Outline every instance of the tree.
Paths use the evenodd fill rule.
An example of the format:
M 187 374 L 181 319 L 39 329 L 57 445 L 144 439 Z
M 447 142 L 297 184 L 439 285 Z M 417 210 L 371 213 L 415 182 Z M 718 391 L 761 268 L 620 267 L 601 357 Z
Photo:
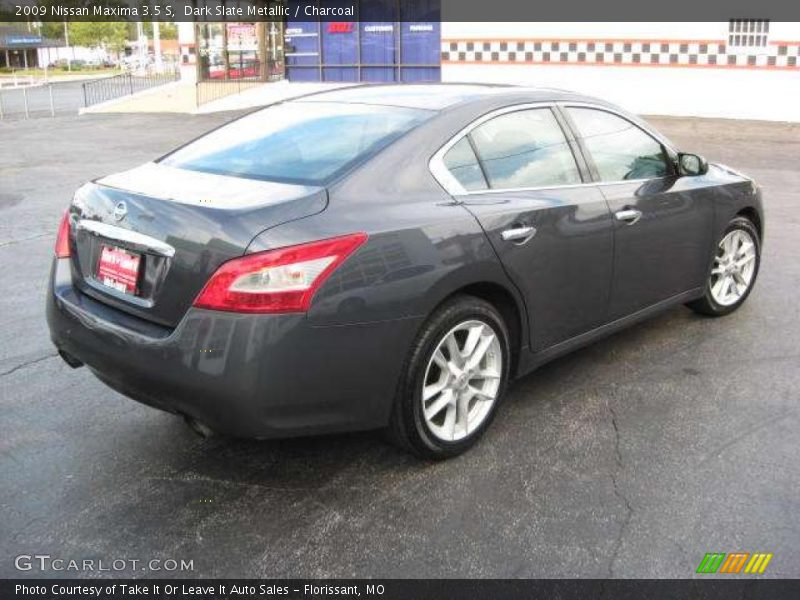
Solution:
M 44 38 L 54 40 L 64 40 L 64 26 L 63 22 L 42 22 L 40 25 L 40 33 Z
M 123 50 L 128 38 L 128 28 L 126 22 L 101 21 L 103 22 L 71 22 L 68 26 L 71 45 L 92 47 L 103 46 L 118 53 Z
M 177 39 L 177 27 L 176 23 L 168 22 L 160 22 L 159 25 L 160 38 L 170 40 Z M 149 38 L 153 37 L 153 22 L 144 22 L 144 29 L 145 33 Z

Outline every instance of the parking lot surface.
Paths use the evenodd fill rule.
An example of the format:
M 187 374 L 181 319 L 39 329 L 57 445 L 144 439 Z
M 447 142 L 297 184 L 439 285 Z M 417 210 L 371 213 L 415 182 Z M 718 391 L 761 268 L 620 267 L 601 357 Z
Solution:
M 762 269 L 753 294 L 741 311 L 722 319 L 707 319 L 681 307 L 545 366 L 515 384 L 487 436 L 468 454 L 443 463 L 423 463 L 391 447 L 375 433 L 263 442 L 197 437 L 178 418 L 140 405 L 109 390 L 84 369 L 72 370 L 53 352 L 44 318 L 44 294 L 57 223 L 73 192 L 84 181 L 144 162 L 232 117 L 224 115 L 96 115 L 0 123 L 0 447 L 0 577 L 110 575 L 106 573 L 17 571 L 14 556 L 41 553 L 66 559 L 191 560 L 195 570 L 183 573 L 126 569 L 114 575 L 220 577 L 691 577 L 706 552 L 773 552 L 766 577 L 800 577 L 800 418 L 800 301 L 800 128 L 795 125 L 658 118 L 650 120 L 684 150 L 697 152 L 754 176 L 763 185 L 767 216 Z

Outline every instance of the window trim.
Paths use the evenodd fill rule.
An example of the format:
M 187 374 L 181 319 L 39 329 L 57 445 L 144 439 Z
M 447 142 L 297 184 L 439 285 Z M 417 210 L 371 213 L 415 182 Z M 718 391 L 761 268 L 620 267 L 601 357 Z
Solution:
M 583 158 L 578 154 L 580 150 L 570 129 L 566 128 L 559 112 L 557 102 L 545 101 L 511 105 L 491 111 L 479 117 L 471 122 L 446 142 L 433 156 L 429 161 L 429 170 L 440 185 L 452 196 L 478 195 L 514 191 L 563 188 L 582 186 L 592 184 L 585 180 Z M 534 109 L 549 109 L 572 155 L 577 170 L 582 182 L 573 184 L 512 188 L 491 188 L 469 191 L 465 189 L 444 164 L 444 157 L 451 148 L 465 137 L 472 143 L 470 135 L 472 131 L 487 122 L 502 115 Z M 480 166 L 480 159 L 476 150 L 473 145 L 473 149 Z M 490 185 L 489 178 L 484 175 L 488 187 Z
M 464 127 L 436 151 L 429 161 L 429 170 L 436 180 L 450 196 L 467 196 L 514 192 L 521 192 L 612 185 L 649 181 L 662 178 L 635 179 L 605 182 L 600 180 L 590 155 L 582 142 L 577 129 L 565 109 L 569 107 L 596 109 L 610 113 L 629 122 L 659 143 L 667 152 L 667 157 L 671 159 L 679 153 L 672 143 L 661 134 L 647 125 L 603 104 L 588 102 L 541 101 L 517 104 L 496 109 L 477 118 Z M 509 188 L 488 188 L 484 190 L 467 191 L 444 165 L 444 156 L 453 146 L 479 126 L 495 117 L 518 111 L 543 108 L 550 108 L 572 152 L 583 183 L 544 186 Z M 584 169 L 588 169 L 589 181 L 584 177 Z
M 457 140 L 447 151 L 442 154 L 442 166 L 447 175 L 452 178 L 457 185 L 466 191 L 466 190 L 458 179 L 453 174 L 451 169 L 445 164 L 445 157 L 448 153 L 451 150 L 460 143 L 465 140 L 475 160 L 483 182 L 485 186 L 485 188 L 481 190 L 473 190 L 473 192 L 484 191 L 490 189 L 489 180 L 482 161 L 480 157 L 471 135 L 467 134 Z
M 673 177 L 678 174 L 675 163 L 678 152 L 671 143 L 665 137 L 642 122 L 631 118 L 619 112 L 604 106 L 595 105 L 590 103 L 568 102 L 560 105 L 561 111 L 573 132 L 577 143 L 580 147 L 596 185 L 616 185 L 635 182 L 653 181 Z M 569 113 L 568 108 L 578 108 L 596 110 L 611 114 L 629 123 L 660 145 L 665 157 L 672 172 L 662 176 L 657 177 L 603 181 L 598 170 L 592 154 L 586 145 L 579 129 Z
M 466 139 L 472 151 L 480 171 L 487 190 L 491 188 L 489 177 L 484 162 L 481 157 L 472 135 L 468 134 L 461 139 Z

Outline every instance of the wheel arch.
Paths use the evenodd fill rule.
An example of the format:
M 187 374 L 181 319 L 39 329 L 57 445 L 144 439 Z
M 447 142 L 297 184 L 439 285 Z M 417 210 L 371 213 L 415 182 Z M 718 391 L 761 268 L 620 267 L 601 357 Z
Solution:
M 528 346 L 527 315 L 521 298 L 506 286 L 496 281 L 483 280 L 464 284 L 439 299 L 436 303 L 431 312 L 454 297 L 461 295 L 470 295 L 481 299 L 492 305 L 500 314 L 503 318 L 509 333 L 509 344 L 511 352 L 511 359 L 510 372 L 512 377 L 516 376 L 522 353 Z
M 758 211 L 752 206 L 748 206 L 739 210 L 736 214 L 737 217 L 744 217 L 751 221 L 756 229 L 759 237 L 759 241 L 763 240 L 763 231 L 761 218 Z

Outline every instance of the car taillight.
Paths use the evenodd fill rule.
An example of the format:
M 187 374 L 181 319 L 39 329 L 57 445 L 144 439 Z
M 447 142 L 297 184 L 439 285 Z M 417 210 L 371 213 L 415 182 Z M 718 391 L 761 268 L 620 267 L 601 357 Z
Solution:
M 55 256 L 58 258 L 68 258 L 71 256 L 70 241 L 70 216 L 69 209 L 67 209 L 64 214 L 59 225 L 55 247 Z
M 224 263 L 214 274 L 194 302 L 195 307 L 217 310 L 254 313 L 307 312 L 315 293 L 332 272 L 350 255 L 367 240 L 367 233 L 357 233 L 349 235 L 247 255 Z

